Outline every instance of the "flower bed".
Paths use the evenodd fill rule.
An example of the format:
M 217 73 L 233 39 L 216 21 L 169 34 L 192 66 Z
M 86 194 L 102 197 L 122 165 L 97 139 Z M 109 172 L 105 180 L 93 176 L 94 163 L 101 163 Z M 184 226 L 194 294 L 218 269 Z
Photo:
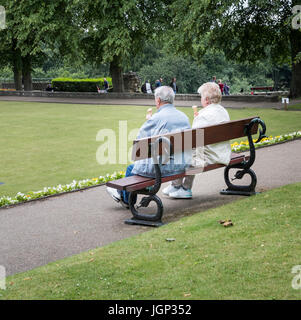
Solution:
M 296 139 L 301 137 L 301 131 L 297 131 L 299 132 L 294 132 L 289 134 L 281 135 L 273 137 L 271 136 L 262 139 L 259 143 L 255 143 L 256 139 L 253 139 L 254 144 L 255 148 L 258 148 L 264 146 L 271 145 L 291 140 Z M 239 142 L 234 142 L 231 146 L 231 150 L 234 152 L 240 152 L 249 150 L 249 144 L 248 140 L 237 143 Z
M 90 187 L 97 186 L 101 185 L 111 180 L 115 180 L 121 178 L 125 176 L 125 171 L 120 171 L 112 174 L 106 174 L 106 176 L 100 176 L 96 178 L 88 179 L 77 181 L 73 180 L 73 182 L 69 184 L 63 185 L 59 185 L 55 187 L 46 187 L 41 190 L 33 192 L 34 191 L 29 192 L 25 194 L 18 192 L 15 197 L 11 197 L 7 196 L 0 197 L 0 207 L 8 206 L 29 201 L 43 198 L 64 193 L 69 192 L 85 189 Z M 301 138 L 301 131 L 292 133 L 273 137 L 271 136 L 263 139 L 258 143 L 255 144 L 255 149 L 263 146 L 271 145 L 299 138 Z M 235 141 L 231 146 L 231 150 L 234 152 L 240 152 L 249 150 L 249 145 L 248 141 L 243 141 L 239 143 Z M 257 141 L 253 138 L 253 142 Z
M 108 181 L 117 179 L 121 178 L 125 176 L 125 172 L 120 171 L 112 174 L 108 174 L 105 176 L 100 176 L 96 178 L 88 179 L 77 181 L 73 180 L 73 182 L 69 184 L 63 185 L 59 185 L 55 187 L 46 187 L 41 190 L 35 192 L 31 191 L 25 194 L 20 192 L 17 193 L 15 197 L 11 197 L 7 196 L 0 197 L 0 207 L 12 205 L 33 200 L 39 199 L 50 196 L 83 189 L 90 187 L 101 185 Z

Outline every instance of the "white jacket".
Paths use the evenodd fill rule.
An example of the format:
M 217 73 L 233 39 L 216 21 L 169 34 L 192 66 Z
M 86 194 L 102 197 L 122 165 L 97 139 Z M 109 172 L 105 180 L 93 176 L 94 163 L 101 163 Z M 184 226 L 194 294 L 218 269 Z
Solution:
M 192 166 L 199 166 L 204 167 L 209 164 L 220 163 L 225 165 L 229 164 L 231 157 L 231 148 L 230 141 L 226 141 L 215 144 L 207 145 L 203 147 L 199 147 L 193 150 L 192 159 Z M 192 126 L 193 129 L 198 128 L 202 128 L 208 126 L 219 124 L 225 122 L 230 121 L 229 115 L 226 109 L 218 104 L 211 104 L 199 111 L 199 114 L 194 119 Z
M 146 90 L 148 94 L 151 94 L 152 92 L 150 83 L 146 83 Z

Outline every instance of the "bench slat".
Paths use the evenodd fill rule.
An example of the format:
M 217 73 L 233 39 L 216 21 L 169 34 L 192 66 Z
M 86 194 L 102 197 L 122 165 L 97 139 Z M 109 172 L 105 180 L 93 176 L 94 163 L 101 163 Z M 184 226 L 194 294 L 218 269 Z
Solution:
M 146 177 L 135 175 L 108 182 L 107 181 L 106 186 L 114 188 L 120 190 L 125 190 L 130 192 L 146 188 L 154 185 L 155 179 L 153 178 Z M 201 173 L 223 167 L 225 166 L 222 164 L 212 164 L 202 168 L 196 168 L 190 169 L 183 173 L 171 176 L 162 177 L 161 181 L 163 183 L 177 179 L 182 178 L 188 175 Z M 240 163 L 244 160 L 248 160 L 249 156 L 242 155 L 234 153 L 231 153 L 231 159 L 230 164 Z
M 126 188 L 126 187 L 148 181 L 154 180 L 154 178 L 150 178 L 137 175 L 135 175 L 133 176 L 126 177 L 116 180 L 110 181 L 106 183 L 107 186 L 121 190 L 125 190 Z

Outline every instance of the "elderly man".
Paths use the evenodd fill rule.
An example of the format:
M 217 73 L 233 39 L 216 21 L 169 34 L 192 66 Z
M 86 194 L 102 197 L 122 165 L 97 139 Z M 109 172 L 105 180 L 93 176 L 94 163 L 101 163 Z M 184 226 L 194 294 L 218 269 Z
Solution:
M 190 125 L 188 117 L 182 112 L 176 109 L 173 105 L 175 94 L 172 88 L 167 86 L 161 86 L 155 90 L 155 104 L 158 111 L 146 121 L 140 129 L 138 134 L 137 139 L 184 130 L 186 129 L 190 129 Z M 188 154 L 180 154 L 181 160 L 179 162 L 179 155 L 174 155 L 173 158 L 177 157 L 177 161 L 171 161 L 160 167 L 162 176 L 168 176 L 183 172 L 190 163 L 191 159 Z M 139 175 L 149 177 L 155 177 L 155 171 L 152 159 L 143 159 L 145 160 L 140 160 L 129 166 L 126 171 L 126 176 Z M 123 191 L 122 193 L 115 189 L 111 188 L 107 188 L 107 190 L 114 200 L 124 205 L 128 205 L 128 192 Z
M 221 124 L 219 123 L 230 121 L 229 113 L 220 104 L 222 96 L 219 86 L 213 82 L 209 82 L 202 85 L 198 90 L 198 92 L 201 96 L 201 103 L 203 107 L 202 111 L 194 113 L 194 119 L 192 127 L 193 129 L 197 128 L 201 128 L 212 125 Z M 192 166 L 197 167 L 204 167 L 209 164 L 220 163 L 226 165 L 230 162 L 231 154 L 231 149 L 230 142 L 223 142 L 215 144 L 209 145 L 193 150 L 192 159 Z M 167 187 L 163 189 L 162 193 L 173 198 L 192 198 L 192 192 L 191 190 L 195 176 L 191 175 L 184 178 L 175 180 Z

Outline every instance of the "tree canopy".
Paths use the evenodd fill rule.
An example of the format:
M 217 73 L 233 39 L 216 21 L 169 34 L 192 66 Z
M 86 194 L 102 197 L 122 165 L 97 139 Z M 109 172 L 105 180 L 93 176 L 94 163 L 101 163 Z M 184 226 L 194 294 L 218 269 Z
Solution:
M 291 96 L 301 96 L 301 64 L 296 58 L 301 49 L 301 32 L 292 28 L 293 7 L 298 4 L 296 0 L 230 0 L 201 0 L 175 0 L 171 7 L 171 15 L 174 27 L 169 37 L 172 48 L 177 52 L 194 56 L 197 60 L 201 60 L 204 53 L 210 48 L 216 48 L 222 50 L 228 59 L 241 62 L 245 61 L 254 63 L 262 59 L 270 59 L 275 65 L 289 60 L 292 66 L 292 75 Z
M 80 18 L 83 31 L 83 37 L 81 42 L 86 56 L 90 60 L 110 63 L 110 70 L 113 81 L 113 87 L 115 91 L 123 91 L 122 66 L 130 59 L 136 56 L 141 52 L 145 42 L 159 35 L 165 25 L 166 18 L 168 13 L 167 5 L 170 1 L 154 0 L 139 0 L 129 0 L 125 1 L 113 0 L 108 1 L 100 0 L 88 0 L 79 4 L 79 12 L 83 13 Z
M 6 28 L 0 31 L 0 50 L 2 59 L 11 64 L 14 71 L 16 88 L 20 90 L 23 76 L 24 86 L 24 90 L 31 90 L 31 72 L 33 64 L 39 64 L 45 57 L 45 52 L 46 48 L 50 48 L 62 55 L 66 54 L 70 54 L 75 51 L 76 45 L 74 29 L 73 16 L 71 1 L 61 0 L 52 1 L 28 0 L 24 1 L 10 0 L 0 0 L 0 4 L 5 8 L 6 14 Z
M 99 66 L 107 63 L 115 91 L 123 91 L 123 69 L 129 65 L 142 69 L 141 64 L 145 56 L 152 60 L 156 54 L 154 65 L 158 70 L 164 70 L 167 77 L 176 76 L 170 68 L 174 62 L 182 66 L 183 73 L 202 71 L 202 62 L 209 63 L 209 55 L 218 58 L 221 51 L 229 61 L 262 66 L 261 62 L 277 66 L 288 63 L 292 66 L 291 96 L 301 96 L 301 29 L 292 29 L 293 9 L 298 0 L 151 0 L 58 0 L 54 1 L 50 0 L 0 0 L 0 4 L 6 9 L 6 29 L 0 31 L 0 65 L 10 64 L 13 68 L 16 88 L 20 88 L 23 77 L 25 90 L 31 90 L 31 72 L 34 66 L 41 67 L 47 61 L 51 64 L 58 57 L 69 57 L 69 65 L 77 60 L 83 64 Z M 168 57 L 151 47 L 154 44 L 180 56 L 170 61 Z M 202 81 L 206 70 L 202 74 L 190 81 Z M 232 77 L 230 68 L 227 78 Z M 196 60 L 200 66 L 194 65 Z

